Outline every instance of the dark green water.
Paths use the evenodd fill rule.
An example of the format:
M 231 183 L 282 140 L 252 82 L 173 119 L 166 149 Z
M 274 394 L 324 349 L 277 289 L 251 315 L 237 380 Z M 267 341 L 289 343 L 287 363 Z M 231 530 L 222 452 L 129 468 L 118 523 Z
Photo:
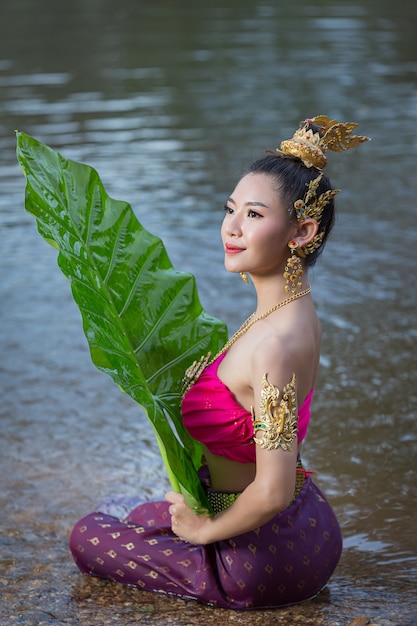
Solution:
M 44 581 L 64 567 L 63 587 L 77 577 L 64 544 L 73 521 L 109 495 L 145 492 L 150 498 L 164 493 L 167 484 L 153 436 L 139 410 L 91 365 L 78 314 L 65 281 L 56 266 L 54 252 L 40 240 L 32 219 L 23 209 L 24 181 L 15 161 L 14 128 L 29 133 L 71 157 L 97 167 L 110 195 L 130 202 L 143 225 L 163 238 L 176 267 L 196 274 L 204 307 L 235 329 L 253 308 L 253 293 L 236 276 L 225 274 L 219 234 L 223 203 L 246 163 L 291 134 L 300 119 L 320 113 L 360 123 L 360 131 L 372 137 L 372 142 L 351 153 L 332 156 L 329 174 L 343 193 L 338 196 L 339 218 L 335 233 L 312 277 L 315 300 L 324 326 L 323 360 L 305 456 L 335 507 L 345 536 L 345 552 L 330 586 L 330 603 L 316 606 L 317 620 L 341 614 L 346 620 L 362 613 L 389 618 L 402 613 L 405 624 L 416 613 L 417 547 L 414 528 L 417 503 L 416 297 L 413 274 L 416 258 L 417 56 L 417 8 L 407 1 L 298 2 L 248 1 L 71 2 L 4 0 L 0 7 L 0 308 L 1 385 L 0 442 L 2 569 L 1 582 L 25 593 L 38 557 L 44 566 Z M 9 620 L 15 600 L 2 611 Z M 30 546 L 30 564 L 23 556 Z

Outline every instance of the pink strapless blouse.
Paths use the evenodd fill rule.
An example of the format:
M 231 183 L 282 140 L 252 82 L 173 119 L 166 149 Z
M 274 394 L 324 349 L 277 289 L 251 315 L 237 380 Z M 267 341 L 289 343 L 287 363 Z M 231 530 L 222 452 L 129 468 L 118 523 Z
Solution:
M 233 394 L 219 378 L 217 374 L 218 367 L 227 353 L 223 353 L 220 357 L 205 369 L 198 380 L 183 397 L 182 408 L 183 423 L 193 438 L 205 445 L 211 453 L 242 463 L 255 463 L 256 456 L 252 415 L 239 404 Z M 310 419 L 310 408 L 314 389 L 312 389 L 299 410 L 298 417 L 298 441 L 301 442 L 306 436 Z

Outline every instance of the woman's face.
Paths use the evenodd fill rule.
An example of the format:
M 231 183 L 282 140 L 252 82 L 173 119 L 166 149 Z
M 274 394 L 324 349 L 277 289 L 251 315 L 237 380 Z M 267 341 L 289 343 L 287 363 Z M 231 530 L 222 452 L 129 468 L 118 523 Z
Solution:
M 225 268 L 231 272 L 247 272 L 254 276 L 282 273 L 288 254 L 288 244 L 298 228 L 290 220 L 289 215 L 274 187 L 274 179 L 265 174 L 256 174 L 250 173 L 241 179 L 227 201 L 225 206 L 226 214 L 221 228 L 222 239 L 225 251 Z

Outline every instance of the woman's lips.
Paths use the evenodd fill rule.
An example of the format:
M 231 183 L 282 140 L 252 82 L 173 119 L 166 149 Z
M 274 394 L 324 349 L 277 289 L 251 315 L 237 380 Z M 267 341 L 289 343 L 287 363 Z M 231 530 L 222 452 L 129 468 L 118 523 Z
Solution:
M 243 251 L 244 249 L 237 246 L 225 243 L 225 250 L 226 254 L 237 254 Z

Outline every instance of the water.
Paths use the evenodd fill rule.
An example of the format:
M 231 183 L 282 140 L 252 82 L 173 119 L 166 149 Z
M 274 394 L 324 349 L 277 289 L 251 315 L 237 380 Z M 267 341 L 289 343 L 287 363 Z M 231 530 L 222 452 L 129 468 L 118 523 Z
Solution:
M 64 543 L 72 522 L 101 500 L 115 493 L 159 497 L 168 486 L 152 434 L 139 408 L 91 365 L 78 314 L 65 281 L 56 266 L 55 253 L 39 239 L 33 220 L 23 209 L 24 181 L 15 160 L 14 128 L 29 133 L 72 158 L 96 166 L 110 195 L 130 202 L 143 225 L 163 238 L 175 267 L 196 273 L 203 306 L 235 329 L 254 306 L 251 289 L 223 270 L 219 230 L 224 200 L 246 163 L 290 134 L 302 118 L 320 113 L 360 123 L 360 131 L 372 137 L 372 142 L 350 153 L 331 157 L 330 176 L 343 193 L 338 196 L 339 220 L 333 236 L 311 279 L 324 331 L 322 366 L 305 458 L 334 504 L 344 532 L 345 552 L 330 586 L 330 602 L 315 607 L 317 620 L 338 616 L 353 618 L 362 612 L 389 618 L 401 613 L 404 624 L 416 612 L 417 552 L 413 520 L 416 509 L 416 298 L 412 275 L 416 258 L 415 202 L 417 187 L 414 171 L 417 152 L 417 76 L 416 7 L 405 0 L 395 2 L 362 0 L 346 3 L 301 0 L 288 7 L 274 1 L 188 1 L 148 3 L 74 2 L 64 6 L 49 1 L 3 0 L 0 9 L 0 130 L 1 328 L 1 479 L 3 583 L 17 585 L 24 597 L 35 568 L 63 569 L 70 581 L 75 575 Z M 30 567 L 23 556 L 29 548 L 33 557 Z

